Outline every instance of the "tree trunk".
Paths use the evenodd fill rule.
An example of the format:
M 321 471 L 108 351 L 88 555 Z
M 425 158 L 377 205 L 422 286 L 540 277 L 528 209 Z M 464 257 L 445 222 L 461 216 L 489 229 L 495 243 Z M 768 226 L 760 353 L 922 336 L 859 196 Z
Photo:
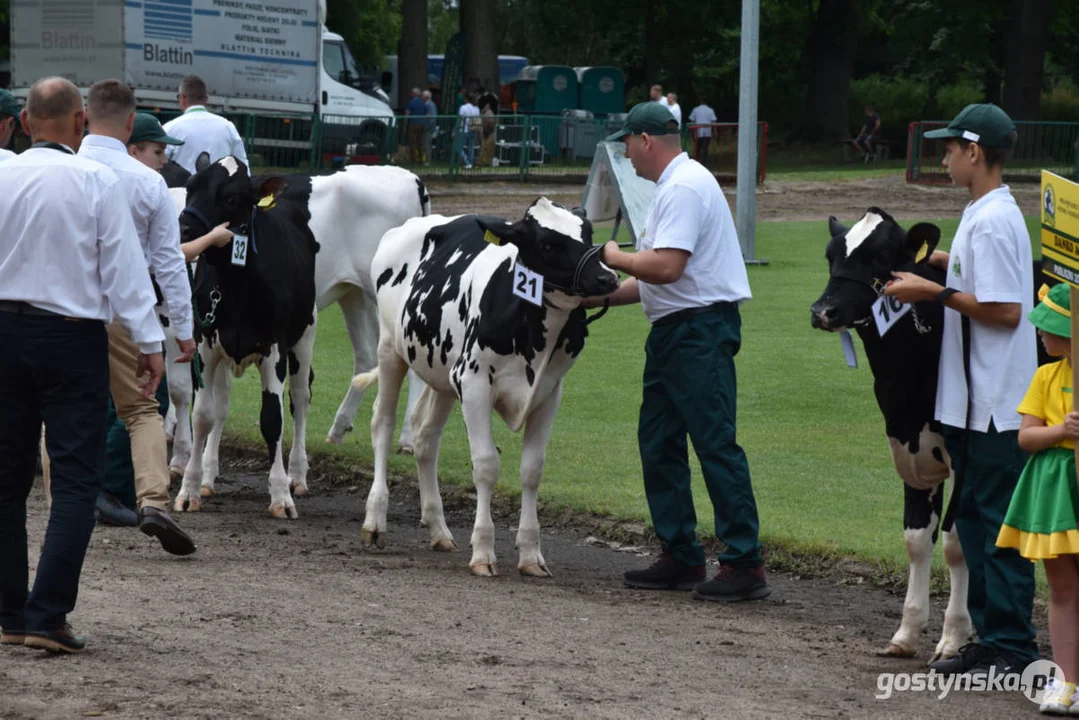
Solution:
M 498 95 L 499 90 L 496 9 L 495 0 L 460 0 L 459 5 L 460 28 L 465 35 L 464 69 L 463 73 L 465 85 L 469 92 L 475 92 L 481 87 Z
M 427 59 L 428 51 L 427 0 L 402 0 L 402 24 L 398 60 L 398 107 L 404 109 L 411 97 L 411 90 L 415 87 L 426 89 L 428 85 Z
M 986 102 L 1002 106 L 1001 98 L 1003 77 L 1003 69 L 1007 61 L 1008 26 L 1010 13 L 1004 12 L 998 16 L 996 20 L 992 22 L 989 40 L 989 56 L 990 62 L 986 63 L 983 78 Z
M 659 72 L 659 54 L 660 33 L 656 21 L 655 0 L 642 0 L 642 18 L 645 18 L 644 24 L 644 73 L 647 86 L 645 99 L 648 99 L 647 90 L 653 85 L 661 82 Z
M 861 5 L 861 0 L 821 0 L 808 37 L 806 52 L 809 75 L 804 117 L 800 136 L 806 139 L 836 139 L 848 137 L 851 132 L 849 116 L 849 95 Z
M 1049 22 L 1052 12 L 1052 3 L 1048 0 L 1011 0 L 1010 19 L 1006 36 L 1007 56 L 1004 73 L 1003 107 L 1013 120 L 1037 120 L 1040 103 L 1044 61 L 1048 40 Z

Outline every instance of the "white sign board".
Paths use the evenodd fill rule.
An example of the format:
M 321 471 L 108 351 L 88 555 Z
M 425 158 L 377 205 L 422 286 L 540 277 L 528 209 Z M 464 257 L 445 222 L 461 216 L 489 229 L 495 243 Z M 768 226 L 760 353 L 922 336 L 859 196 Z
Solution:
M 581 204 L 592 223 L 614 219 L 620 210 L 635 244 L 644 227 L 655 186 L 653 182 L 639 177 L 624 154 L 625 144 L 621 142 L 599 142 L 597 146 Z
M 35 2 L 19 0 L 11 6 L 12 88 L 26 88 L 42 77 L 61 76 L 84 88 L 102 79 L 122 77 L 124 45 L 123 26 L 124 0 L 57 0 L 46 4 L 44 0 Z
M 882 338 L 902 317 L 910 311 L 912 305 L 900 303 L 895 297 L 881 295 L 872 307 L 872 313 L 879 334 Z

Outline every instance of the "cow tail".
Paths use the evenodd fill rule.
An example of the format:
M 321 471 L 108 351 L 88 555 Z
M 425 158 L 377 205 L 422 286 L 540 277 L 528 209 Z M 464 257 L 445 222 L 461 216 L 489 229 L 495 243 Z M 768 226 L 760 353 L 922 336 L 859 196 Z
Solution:
M 352 380 L 351 384 L 354 389 L 362 391 L 376 384 L 378 380 L 378 369 L 377 367 L 369 371 L 356 375 Z
M 428 217 L 431 213 L 430 196 L 426 187 L 420 178 L 416 177 L 421 214 L 422 217 Z

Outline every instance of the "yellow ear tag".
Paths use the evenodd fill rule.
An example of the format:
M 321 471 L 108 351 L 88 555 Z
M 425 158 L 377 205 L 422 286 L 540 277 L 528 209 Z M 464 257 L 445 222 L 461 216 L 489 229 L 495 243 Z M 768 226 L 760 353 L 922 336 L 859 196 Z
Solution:
M 484 237 L 485 241 L 494 245 L 501 245 L 501 238 L 500 238 L 489 230 L 485 230 Z
M 923 244 L 916 255 L 915 260 L 915 264 L 920 263 L 924 259 L 925 259 L 929 252 L 929 247 L 928 242 L 923 242 Z
M 257 204 L 259 208 L 264 209 L 269 209 L 275 206 L 275 196 L 271 194 L 266 196 L 259 200 Z

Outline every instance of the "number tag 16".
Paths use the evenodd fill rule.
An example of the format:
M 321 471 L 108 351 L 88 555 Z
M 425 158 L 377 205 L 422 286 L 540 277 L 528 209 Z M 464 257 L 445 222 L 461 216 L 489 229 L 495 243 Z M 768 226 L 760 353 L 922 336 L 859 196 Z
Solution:
M 513 294 L 537 306 L 542 306 L 543 276 L 520 264 L 515 264 L 513 276 Z
M 879 334 L 882 338 L 896 323 L 901 318 L 910 311 L 912 305 L 899 302 L 896 298 L 882 295 L 872 306 L 872 314 Z

